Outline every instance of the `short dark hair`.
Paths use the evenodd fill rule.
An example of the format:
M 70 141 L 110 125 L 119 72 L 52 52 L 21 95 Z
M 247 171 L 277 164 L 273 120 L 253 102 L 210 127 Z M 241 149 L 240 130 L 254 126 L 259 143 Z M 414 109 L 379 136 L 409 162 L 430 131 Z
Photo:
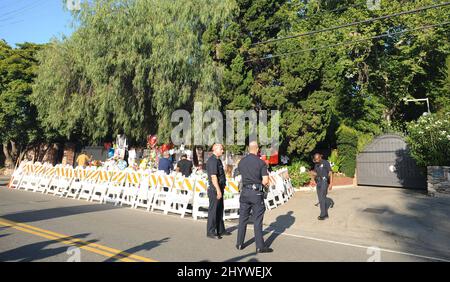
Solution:
M 187 158 L 187 154 L 183 153 L 181 156 L 181 158 Z

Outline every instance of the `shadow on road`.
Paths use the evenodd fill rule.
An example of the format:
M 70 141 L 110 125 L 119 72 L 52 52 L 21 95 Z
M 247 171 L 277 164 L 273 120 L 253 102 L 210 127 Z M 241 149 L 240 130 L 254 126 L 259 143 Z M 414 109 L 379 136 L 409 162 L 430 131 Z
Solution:
M 236 262 L 241 261 L 246 258 L 255 256 L 256 254 L 256 252 L 252 252 L 252 253 L 245 254 L 240 256 L 234 257 L 230 259 L 223 261 L 226 262 Z M 257 261 L 256 258 L 252 258 L 251 257 L 249 261 L 252 261 L 254 259 Z
M 7 261 L 30 262 L 49 258 L 66 252 L 68 260 L 72 254 L 67 253 L 67 251 L 72 246 L 65 246 L 54 248 L 46 248 L 49 246 L 55 244 L 61 244 L 60 242 L 53 240 L 47 240 L 49 241 L 44 241 L 26 245 L 10 250 L 0 253 L 0 261 Z M 85 238 L 90 234 L 87 233 L 71 236 L 72 238 L 65 237 L 60 239 L 66 241 L 76 238 Z M 88 245 L 96 242 L 99 240 L 91 240 L 82 245 Z
M 265 241 L 265 246 L 270 247 L 275 240 L 279 236 L 295 223 L 295 217 L 291 215 L 293 215 L 293 211 L 290 211 L 286 213 L 288 214 L 278 216 L 275 221 L 276 222 L 271 223 L 264 231 L 263 229 L 263 236 L 267 235 L 267 234 L 271 233 L 271 234 Z M 244 248 L 248 247 L 249 246 L 255 242 L 255 241 L 254 237 L 244 243 Z M 237 225 L 236 227 L 232 227 L 237 230 Z
M 10 235 L 12 234 L 0 234 L 0 238 L 5 237 Z
M 0 216 L 2 218 L 13 221 L 23 223 L 32 222 L 63 217 L 80 214 L 95 212 L 117 209 L 122 208 L 111 205 L 93 204 L 89 204 L 87 205 L 80 205 L 74 206 L 53 208 L 38 210 L 30 210 L 18 212 Z
M 143 250 L 148 251 L 155 248 L 159 247 L 162 244 L 168 242 L 170 238 L 168 237 L 167 237 L 160 240 L 155 240 L 144 243 L 138 246 L 133 247 L 123 251 L 104 261 L 107 262 L 114 262 L 120 259 L 122 259 L 130 256 L 131 255 Z

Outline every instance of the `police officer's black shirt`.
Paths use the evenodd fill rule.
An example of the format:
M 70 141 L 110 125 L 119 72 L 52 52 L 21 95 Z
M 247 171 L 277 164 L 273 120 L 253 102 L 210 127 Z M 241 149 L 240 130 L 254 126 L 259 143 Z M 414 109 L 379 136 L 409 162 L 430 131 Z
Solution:
M 267 167 L 264 161 L 263 161 L 254 154 L 249 154 L 242 159 L 239 163 L 238 168 L 239 171 L 242 176 L 242 181 L 243 185 L 262 184 L 262 177 L 268 175 Z
M 222 161 L 213 154 L 208 160 L 206 164 L 207 176 L 208 174 L 209 187 L 213 188 L 214 186 L 211 179 L 211 175 L 216 175 L 218 179 L 218 181 L 220 188 L 224 188 L 226 184 L 226 179 L 225 172 L 223 166 Z
M 331 172 L 331 167 L 330 163 L 326 160 L 321 160 L 321 162 L 315 164 L 314 169 L 314 170 L 317 174 L 318 179 L 319 178 L 326 177 L 328 181 L 328 177 L 330 170 Z

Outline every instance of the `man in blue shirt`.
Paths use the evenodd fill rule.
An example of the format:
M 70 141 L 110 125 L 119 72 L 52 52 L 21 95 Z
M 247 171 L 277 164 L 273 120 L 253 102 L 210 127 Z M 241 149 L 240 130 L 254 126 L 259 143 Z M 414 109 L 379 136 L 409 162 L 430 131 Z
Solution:
M 162 170 L 163 171 L 167 174 L 171 174 L 170 173 L 173 169 L 173 165 L 171 161 L 169 159 L 169 152 L 167 151 L 166 150 L 163 154 L 163 158 L 160 159 L 158 165 L 158 170 Z

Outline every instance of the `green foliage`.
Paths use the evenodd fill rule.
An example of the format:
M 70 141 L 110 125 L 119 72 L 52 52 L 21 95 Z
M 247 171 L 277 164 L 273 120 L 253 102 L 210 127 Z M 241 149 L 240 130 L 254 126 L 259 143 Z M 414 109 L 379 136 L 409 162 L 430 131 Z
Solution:
M 29 147 L 39 142 L 48 140 L 49 134 L 42 129 L 37 117 L 36 109 L 30 102 L 29 98 L 32 92 L 32 85 L 36 75 L 37 62 L 36 55 L 43 46 L 31 43 L 16 44 L 18 47 L 13 49 L 4 41 L 0 39 L 0 143 L 3 144 L 3 150 L 6 156 L 5 164 L 10 167 L 13 166 L 17 158 Z
M 294 187 L 301 187 L 310 182 L 311 178 L 308 172 L 308 168 L 309 166 L 306 162 L 297 161 L 288 166 L 288 170 L 291 181 Z M 305 172 L 301 172 L 301 167 L 305 167 L 306 168 Z
M 430 166 L 450 166 L 450 112 L 440 115 L 434 114 L 423 116 L 416 121 L 409 123 L 407 127 L 408 131 L 408 135 L 406 141 L 412 156 L 416 161 L 418 165 L 423 167 Z
M 233 7 L 233 1 L 212 0 L 208 1 L 186 0 L 182 5 L 175 1 L 144 0 L 140 1 L 126 0 L 98 0 L 90 2 L 83 2 L 81 9 L 76 15 L 78 28 L 71 37 L 65 40 L 52 42 L 40 56 L 41 65 L 32 97 L 33 102 L 39 110 L 39 116 L 45 126 L 55 130 L 69 138 L 84 136 L 93 142 L 112 136 L 122 131 L 132 140 L 143 140 L 147 134 L 158 133 L 160 142 L 168 142 L 172 126 L 170 121 L 171 113 L 180 108 L 191 110 L 195 101 L 203 102 L 204 109 L 217 108 L 220 102 L 216 94 L 219 86 L 218 82 L 222 72 L 220 67 L 213 63 L 209 55 L 209 49 L 203 44 L 202 39 L 208 26 L 213 26 L 225 20 Z
M 342 160 L 340 169 L 345 175 L 349 177 L 353 177 L 355 172 L 356 164 L 356 160 L 358 149 L 358 135 L 357 131 L 351 128 L 341 124 L 337 132 L 337 149 Z
M 334 151 L 333 149 L 329 158 L 330 159 L 328 159 L 332 167 L 331 167 L 333 172 L 336 173 L 340 172 L 340 171 L 342 160 L 338 154 L 338 151 L 335 149 Z

